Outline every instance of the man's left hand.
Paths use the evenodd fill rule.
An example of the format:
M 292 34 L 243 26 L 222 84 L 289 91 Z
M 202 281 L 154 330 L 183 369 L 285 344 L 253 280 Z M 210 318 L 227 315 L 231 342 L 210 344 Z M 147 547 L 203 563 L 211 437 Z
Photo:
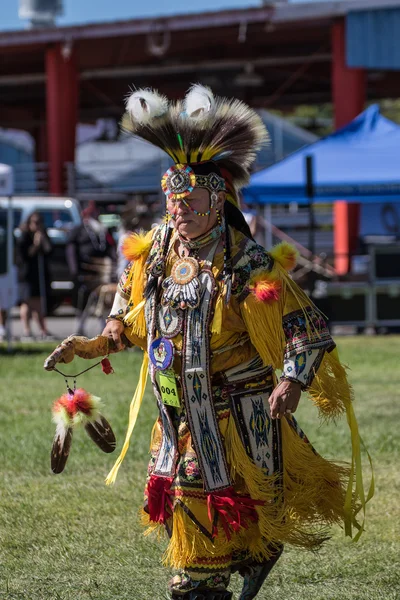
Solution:
M 273 391 L 269 398 L 269 402 L 271 411 L 271 416 L 273 419 L 280 418 L 286 414 L 294 413 L 297 409 L 301 395 L 301 386 L 299 383 L 282 380 Z

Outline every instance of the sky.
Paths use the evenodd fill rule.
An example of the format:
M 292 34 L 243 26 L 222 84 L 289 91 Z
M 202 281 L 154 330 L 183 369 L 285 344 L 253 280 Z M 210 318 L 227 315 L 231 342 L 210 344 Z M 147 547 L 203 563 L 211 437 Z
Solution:
M 64 25 L 100 21 L 111 21 L 171 14 L 181 14 L 191 12 L 202 12 L 210 10 L 226 9 L 261 5 L 261 0 L 202 0 L 198 1 L 192 0 L 150 0 L 150 2 L 140 2 L 133 0 L 63 0 L 64 16 L 57 19 L 57 24 Z M 20 29 L 25 27 L 24 21 L 20 20 L 18 16 L 19 0 L 0 0 L 0 30 Z M 306 0 L 290 0 L 290 2 L 303 2 Z

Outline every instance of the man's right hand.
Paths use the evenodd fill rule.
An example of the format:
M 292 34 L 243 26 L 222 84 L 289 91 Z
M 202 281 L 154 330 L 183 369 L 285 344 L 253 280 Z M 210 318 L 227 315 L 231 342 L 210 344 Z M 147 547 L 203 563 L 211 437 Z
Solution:
M 121 336 L 124 331 L 125 326 L 122 322 L 116 319 L 112 319 L 108 321 L 102 333 L 102 335 L 113 339 L 117 349 L 113 352 L 118 352 L 125 349 L 125 345 L 122 343 Z

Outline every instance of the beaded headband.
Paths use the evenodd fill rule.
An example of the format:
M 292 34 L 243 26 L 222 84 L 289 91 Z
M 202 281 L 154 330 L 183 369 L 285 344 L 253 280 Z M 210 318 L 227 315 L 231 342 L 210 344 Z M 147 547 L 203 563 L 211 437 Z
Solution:
M 162 189 L 166 196 L 167 200 L 179 200 L 185 198 L 192 192 L 195 187 L 200 188 L 204 188 L 210 191 L 210 193 L 216 193 L 226 190 L 225 180 L 215 173 L 210 173 L 206 175 L 195 174 L 190 165 L 182 164 L 178 163 L 168 169 L 162 178 L 161 183 Z

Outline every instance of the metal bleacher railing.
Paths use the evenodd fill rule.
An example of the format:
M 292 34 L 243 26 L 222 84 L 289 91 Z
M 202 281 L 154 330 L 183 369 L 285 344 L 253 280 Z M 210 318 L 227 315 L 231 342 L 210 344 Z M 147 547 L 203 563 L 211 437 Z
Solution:
M 44 162 L 38 162 L 36 163 L 21 163 L 14 165 L 15 194 L 19 195 L 32 194 L 47 194 L 49 187 L 48 183 L 49 179 L 49 174 L 48 163 Z

